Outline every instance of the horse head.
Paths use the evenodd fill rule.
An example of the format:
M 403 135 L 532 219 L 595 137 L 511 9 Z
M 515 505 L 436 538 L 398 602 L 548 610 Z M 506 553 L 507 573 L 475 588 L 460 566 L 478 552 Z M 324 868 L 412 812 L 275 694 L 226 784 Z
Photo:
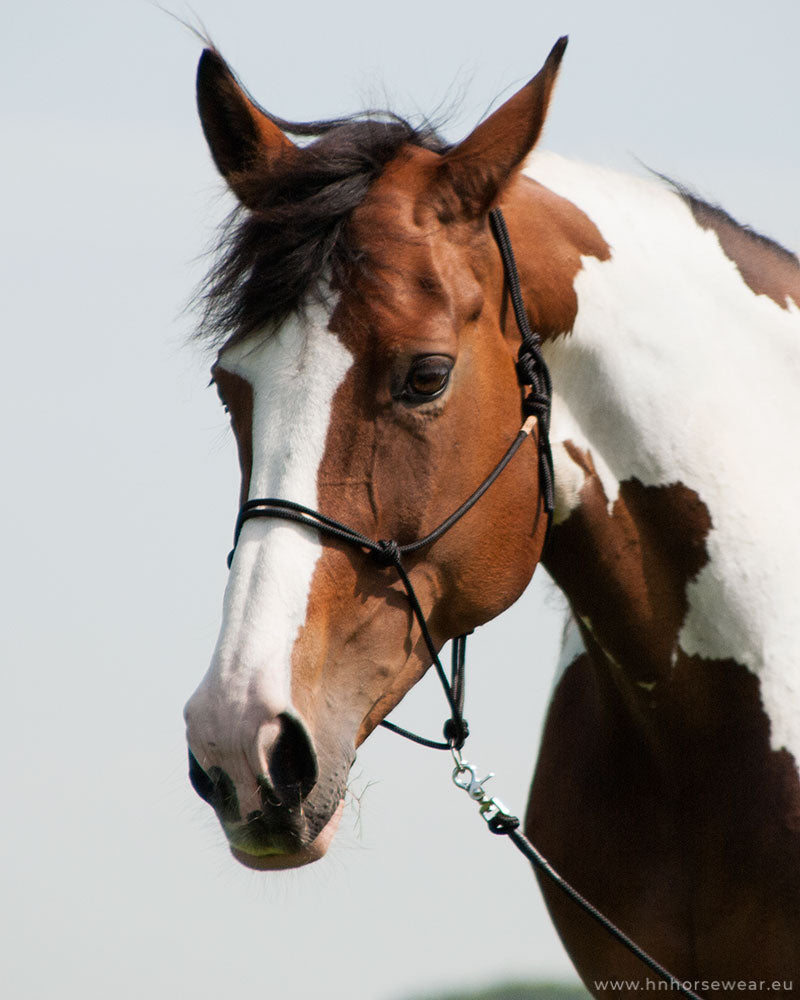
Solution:
M 204 51 L 198 73 L 199 113 L 214 161 L 242 206 L 208 286 L 207 316 L 222 334 L 212 376 L 231 418 L 242 472 L 241 499 L 280 497 L 345 522 L 366 537 L 408 543 L 440 524 L 485 479 L 519 431 L 524 409 L 514 361 L 521 338 L 509 306 L 501 260 L 490 232 L 489 217 L 540 134 L 564 45 L 560 41 L 538 75 L 456 146 L 445 147 L 432 132 L 390 117 L 308 125 L 316 141 L 299 146 L 285 133 L 304 133 L 269 115 L 249 98 L 215 50 Z M 225 595 L 221 630 L 210 668 L 185 708 L 193 786 L 216 810 L 237 859 L 254 868 L 295 867 L 324 855 L 338 823 L 355 750 L 431 665 L 431 655 L 397 574 L 349 544 L 285 519 L 254 518 L 241 524 Z M 535 442 L 527 442 L 480 501 L 434 543 L 405 558 L 404 564 L 436 648 L 503 612 L 523 592 L 539 559 L 546 531 Z

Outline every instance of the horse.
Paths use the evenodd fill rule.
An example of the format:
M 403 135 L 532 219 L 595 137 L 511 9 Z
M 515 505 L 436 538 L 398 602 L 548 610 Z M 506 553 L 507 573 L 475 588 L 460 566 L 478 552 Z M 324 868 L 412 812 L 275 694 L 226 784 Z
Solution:
M 236 860 L 257 871 L 296 867 L 323 857 L 339 824 L 354 752 L 429 668 L 443 644 L 495 618 L 522 594 L 540 560 L 571 608 L 525 817 L 525 831 L 573 885 L 683 981 L 705 995 L 791 988 L 800 971 L 800 623 L 792 602 L 800 587 L 800 493 L 794 444 L 800 411 L 800 263 L 795 255 L 664 177 L 634 178 L 567 160 L 537 149 L 567 39 L 560 39 L 535 77 L 455 145 L 396 116 L 371 114 L 307 124 L 286 122 L 260 108 L 213 47 L 200 57 L 197 106 L 212 158 L 239 203 L 205 287 L 202 334 L 218 350 L 211 375 L 232 423 L 241 469 L 241 504 L 219 637 L 208 671 L 185 708 L 192 785 L 215 809 Z M 596 996 L 657 988 L 642 964 L 543 881 L 549 912 L 582 980 Z M 518 377 L 521 331 L 490 219 L 499 207 L 506 219 L 525 309 L 552 378 L 552 409 L 524 422 L 533 393 Z M 542 452 L 548 431 L 554 477 L 551 514 Z M 449 515 L 491 479 L 491 485 L 456 520 Z

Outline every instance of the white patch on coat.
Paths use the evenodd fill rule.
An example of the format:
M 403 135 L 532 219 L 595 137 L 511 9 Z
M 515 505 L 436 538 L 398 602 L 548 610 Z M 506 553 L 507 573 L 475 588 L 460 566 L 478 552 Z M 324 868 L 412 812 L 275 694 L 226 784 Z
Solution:
M 223 767 L 238 785 L 252 787 L 252 775 L 265 772 L 264 747 L 270 740 L 270 724 L 278 714 L 291 708 L 291 656 L 300 628 L 305 622 L 313 573 L 323 548 L 315 532 L 285 520 L 258 518 L 245 522 L 238 541 L 225 594 L 220 634 L 209 670 L 187 708 L 193 749 L 203 767 L 213 763 Z M 253 391 L 253 457 L 248 498 L 273 497 L 292 500 L 317 509 L 317 478 L 329 429 L 333 399 L 353 361 L 350 353 L 328 328 L 329 312 L 318 306 L 309 308 L 304 319 L 290 318 L 276 334 L 251 338 L 224 351 L 219 362 L 223 368 L 247 380 Z
M 586 480 L 585 470 L 574 461 L 563 444 L 568 441 L 586 450 L 584 430 L 572 419 L 570 409 L 562 397 L 560 389 L 554 389 L 552 399 L 551 436 L 555 484 L 555 504 L 553 516 L 554 524 L 561 524 L 581 503 L 581 491 Z M 602 454 L 592 453 L 595 469 L 606 495 L 610 512 L 619 491 L 619 483 L 609 468 Z M 553 425 L 557 421 L 557 430 Z
M 555 485 L 554 496 L 553 525 L 558 525 L 566 521 L 572 512 L 580 505 L 581 499 L 580 494 L 586 479 L 584 471 L 571 457 L 564 446 L 563 438 L 557 442 L 551 441 Z
M 800 762 L 800 618 L 795 607 L 800 588 L 800 475 L 796 439 L 800 425 L 800 310 L 782 308 L 766 295 L 754 294 L 721 248 L 716 233 L 698 226 L 684 201 L 665 185 L 565 160 L 551 154 L 534 154 L 526 172 L 589 215 L 611 247 L 610 261 L 586 256 L 575 283 L 579 306 L 574 332 L 544 346 L 556 390 L 552 421 L 554 451 L 566 439 L 591 452 L 610 504 L 617 498 L 619 483 L 634 477 L 647 487 L 680 483 L 695 491 L 710 512 L 712 527 L 706 542 L 709 561 L 687 588 L 689 608 L 679 636 L 680 647 L 689 655 L 737 661 L 758 675 L 774 749 L 787 748 Z M 578 497 L 570 481 L 561 493 L 565 508 Z
M 575 618 L 571 614 L 566 620 L 562 637 L 562 642 L 558 661 L 550 695 L 551 700 L 563 677 L 569 668 L 586 650 L 580 630 Z

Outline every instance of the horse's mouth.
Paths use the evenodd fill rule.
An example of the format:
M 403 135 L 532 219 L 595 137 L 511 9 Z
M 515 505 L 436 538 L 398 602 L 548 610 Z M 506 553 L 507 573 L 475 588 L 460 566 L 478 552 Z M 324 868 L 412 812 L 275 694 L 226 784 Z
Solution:
M 244 866 L 254 870 L 264 871 L 297 868 L 317 860 L 324 856 L 337 830 L 345 804 L 343 798 L 331 817 L 315 839 L 307 845 L 295 850 L 287 849 L 279 842 L 255 848 L 252 852 L 230 844 L 231 855 Z

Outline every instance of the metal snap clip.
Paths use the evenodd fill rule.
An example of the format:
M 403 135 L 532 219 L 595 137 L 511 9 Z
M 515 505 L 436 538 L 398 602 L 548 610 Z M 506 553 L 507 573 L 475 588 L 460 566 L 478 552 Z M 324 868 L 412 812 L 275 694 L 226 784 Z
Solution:
M 495 775 L 491 772 L 481 780 L 477 778 L 475 767 L 467 761 L 462 759 L 453 770 L 452 779 L 456 786 L 466 791 L 473 800 L 481 803 L 487 796 L 483 785 Z

